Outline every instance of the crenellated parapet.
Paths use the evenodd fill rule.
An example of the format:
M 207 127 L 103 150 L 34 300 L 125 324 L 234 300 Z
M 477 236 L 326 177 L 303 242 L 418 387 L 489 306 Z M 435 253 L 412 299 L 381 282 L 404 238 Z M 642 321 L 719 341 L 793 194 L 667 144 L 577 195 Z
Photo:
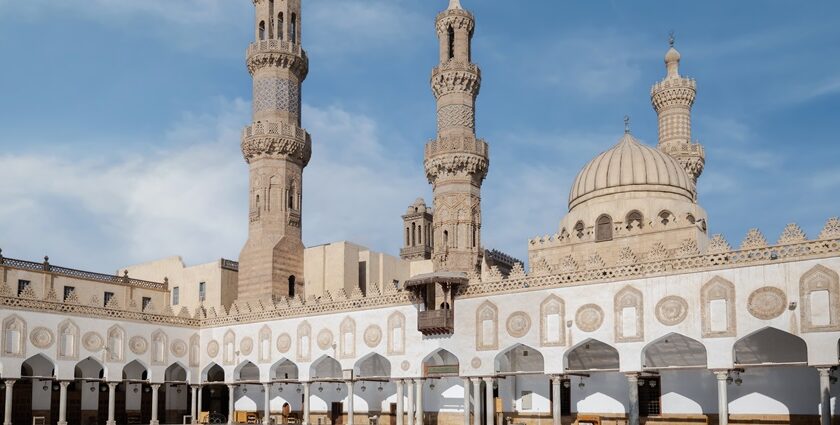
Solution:
M 248 164 L 255 159 L 269 158 L 289 160 L 305 167 L 311 158 L 311 137 L 305 130 L 289 123 L 265 123 L 259 122 L 245 128 L 243 132 L 241 146 L 244 158 Z
M 475 20 L 473 14 L 465 9 L 447 9 L 436 16 L 435 24 L 436 30 L 438 35 L 444 35 L 451 28 L 458 30 L 463 30 L 469 33 L 473 31 L 475 26 Z
M 281 40 L 261 40 L 250 44 L 247 50 L 246 57 L 246 63 L 249 73 L 253 76 L 259 69 L 266 68 L 274 68 L 287 69 L 296 76 L 299 81 L 303 81 L 308 74 L 309 66 L 308 57 L 305 52 L 299 44 Z
M 479 94 L 481 82 L 481 74 L 479 69 L 476 65 L 459 63 L 453 60 L 433 69 L 432 76 L 430 81 L 433 93 L 436 99 L 439 99 L 446 95 L 454 93 L 465 93 L 475 97 Z
M 426 147 L 426 157 L 424 163 L 427 177 L 430 183 L 434 184 L 438 179 L 448 177 L 462 177 L 478 179 L 479 184 L 485 178 L 489 169 L 489 158 L 488 145 L 483 140 L 464 138 L 450 138 L 440 140 L 430 141 Z

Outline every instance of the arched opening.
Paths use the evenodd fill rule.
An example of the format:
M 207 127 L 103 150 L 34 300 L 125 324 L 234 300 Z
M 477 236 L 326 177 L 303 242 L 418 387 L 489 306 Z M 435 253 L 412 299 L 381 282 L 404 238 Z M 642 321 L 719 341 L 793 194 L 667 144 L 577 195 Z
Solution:
M 310 376 L 312 380 L 330 381 L 331 380 L 340 380 L 343 378 L 341 365 L 337 360 L 329 356 L 323 356 L 315 361 L 310 367 Z
M 619 355 L 617 350 L 610 345 L 594 339 L 589 339 L 579 344 L 565 355 L 566 370 L 577 372 L 600 371 L 615 371 L 619 370 Z
M 294 275 L 290 275 L 288 279 L 288 297 L 293 299 L 296 295 L 296 290 L 295 292 L 296 284 L 296 278 Z
M 134 360 L 123 367 L 122 376 L 124 382 L 118 386 L 116 409 L 117 414 L 115 419 L 117 423 L 149 423 L 151 419 L 151 388 L 149 384 L 148 369 L 144 364 L 137 360 Z
M 604 214 L 599 217 L 596 222 L 596 242 L 599 242 L 612 240 L 613 235 L 612 234 L 612 218 L 608 215 Z
M 443 234 L 444 239 L 443 244 L 444 248 L 444 252 L 447 252 L 449 247 L 449 233 L 446 229 L 445 231 L 444 229 Z
M 297 365 L 293 362 L 285 358 L 273 364 L 270 370 L 270 375 L 272 380 L 282 380 L 297 381 L 299 376 L 299 370 Z
M 444 349 L 439 349 L 434 352 L 426 356 L 423 361 L 423 376 L 429 377 L 452 376 L 457 377 L 459 372 L 459 360 L 454 354 Z
M 48 423 L 56 423 L 58 418 L 59 396 L 59 385 L 52 380 L 55 375 L 55 365 L 51 359 L 39 353 L 25 360 L 21 366 L 21 379 L 16 382 L 13 387 L 13 394 L 12 423 L 33 424 L 33 416 L 42 416 L 48 419 Z M 76 386 L 75 382 L 71 387 Z
M 670 211 L 664 210 L 663 209 L 658 215 L 659 222 L 664 226 L 666 226 L 672 222 L 673 222 L 673 215 Z
M 574 226 L 574 230 L 575 234 L 578 239 L 583 239 L 585 230 L 585 226 L 583 222 L 582 221 L 578 221 Z
M 108 395 L 109 388 L 105 381 L 105 373 L 103 365 L 91 356 L 75 364 L 74 373 L 75 382 L 72 389 L 68 386 L 66 417 L 68 423 L 104 423 L 108 414 Z
M 292 43 L 297 43 L 297 17 L 295 13 L 292 13 L 291 17 L 290 28 L 290 39 Z
M 689 368 L 705 368 L 707 365 L 707 353 L 704 345 L 698 341 L 677 333 L 671 333 L 649 343 L 642 351 L 643 368 L 648 369 Z
M 417 224 L 413 223 L 411 225 L 411 247 L 416 246 L 416 225 Z
M 517 344 L 497 355 L 495 359 L 495 370 L 497 374 L 505 375 L 510 374 L 542 374 L 544 370 L 544 357 L 540 352 L 524 344 Z
M 533 348 L 523 344 L 517 344 L 496 355 L 494 362 L 494 369 L 497 375 L 504 378 L 497 381 L 496 392 L 504 403 L 510 402 L 511 406 L 505 406 L 505 410 L 511 410 L 523 414 L 533 414 L 534 407 L 541 405 L 546 406 L 551 404 L 552 396 L 549 380 L 544 374 L 545 363 L 543 355 Z
M 463 381 L 459 376 L 459 359 L 452 353 L 444 349 L 439 349 L 424 357 L 422 364 L 422 376 L 426 376 L 428 384 L 426 394 L 431 399 L 435 399 L 440 400 L 441 405 L 452 406 L 463 406 L 463 393 L 456 389 L 463 387 Z
M 371 353 L 357 361 L 354 375 L 361 379 L 379 380 L 383 380 L 387 381 L 390 377 L 391 373 L 391 363 L 383 356 L 376 353 Z
M 159 410 L 158 417 L 165 419 L 166 423 L 182 423 L 184 416 L 190 414 L 191 391 L 189 391 L 187 370 L 180 363 L 174 363 L 165 370 L 164 375 L 165 385 L 161 386 L 159 397 L 162 402 L 158 403 Z
M 448 47 L 448 59 L 453 59 L 454 57 L 455 43 L 455 37 L 454 30 L 452 26 L 449 26 L 447 33 Z
M 643 222 L 643 217 L 642 213 L 637 210 L 634 210 L 627 214 L 625 221 L 625 228 L 628 230 L 637 229 L 641 229 L 644 227 Z
M 228 405 L 230 396 L 227 385 L 225 385 L 225 373 L 222 367 L 214 363 L 212 363 L 205 368 L 203 374 L 203 378 L 204 387 L 202 391 L 201 401 L 202 411 L 209 412 L 209 418 L 212 423 L 226 423 L 229 412 Z
M 250 361 L 245 361 L 235 368 L 234 373 L 234 378 L 236 382 L 249 382 L 260 383 L 260 377 L 259 368 L 255 364 Z
M 284 28 L 284 17 L 283 12 L 279 12 L 277 19 L 277 32 L 278 38 L 279 40 L 283 40 Z
M 266 36 L 266 26 L 265 21 L 260 21 L 258 28 L 258 32 L 259 40 L 265 40 Z
M 733 346 L 733 361 L 736 366 L 754 366 L 774 364 L 807 364 L 807 347 L 805 341 L 794 335 L 772 327 L 768 327 L 748 335 L 738 340 Z

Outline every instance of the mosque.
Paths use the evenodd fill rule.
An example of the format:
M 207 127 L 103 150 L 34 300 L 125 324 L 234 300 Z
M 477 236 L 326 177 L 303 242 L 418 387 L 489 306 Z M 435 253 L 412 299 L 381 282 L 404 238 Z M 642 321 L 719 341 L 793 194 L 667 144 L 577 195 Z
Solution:
M 680 54 L 672 44 L 665 56 L 665 76 L 651 87 L 650 101 L 658 116 L 658 144 L 645 146 L 627 128 L 614 145 L 583 166 L 570 190 L 568 212 L 547 235 L 528 239 L 528 271 L 520 260 L 482 245 L 481 187 L 490 165 L 490 143 L 475 136 L 475 101 L 481 86 L 481 70 L 470 58 L 476 18 L 456 0 L 434 19 L 441 54 L 429 80 L 437 103 L 437 136 L 425 145 L 424 170 L 434 192 L 431 206 L 419 199 L 408 207 L 393 235 L 405 242 L 398 258 L 345 241 L 307 248 L 302 242 L 304 171 L 312 154 L 312 137 L 301 125 L 301 87 L 310 67 L 302 41 L 301 0 L 254 0 L 254 41 L 247 48 L 246 65 L 253 78 L 253 121 L 242 131 L 241 148 L 249 169 L 249 232 L 239 259 L 187 266 L 177 257 L 124 267 L 113 274 L 96 273 L 0 255 L 0 405 L 4 424 L 126 424 L 243 423 L 320 425 L 584 425 L 695 424 L 828 425 L 840 421 L 835 410 L 840 333 L 840 219 L 829 219 L 818 236 L 810 238 L 795 224 L 788 225 L 774 242 L 755 228 L 735 247 L 718 235 L 709 235 L 713 221 L 699 204 L 696 184 L 706 166 L 703 146 L 691 138 L 691 113 L 697 90 L 695 81 L 680 75 Z

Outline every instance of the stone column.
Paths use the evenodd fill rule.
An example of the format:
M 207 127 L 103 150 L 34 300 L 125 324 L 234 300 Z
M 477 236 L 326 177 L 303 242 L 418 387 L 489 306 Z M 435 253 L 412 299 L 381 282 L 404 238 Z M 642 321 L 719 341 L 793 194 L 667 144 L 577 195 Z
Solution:
M 831 425 L 831 405 L 830 382 L 830 375 L 831 369 L 828 367 L 820 367 L 818 369 L 820 380 L 820 402 L 821 406 L 820 409 L 821 425 Z M 8 401 L 8 394 L 7 399 Z
M 159 425 L 158 414 L 158 400 L 160 384 L 151 384 L 152 400 L 150 425 Z
M 15 384 L 15 380 L 5 380 L 5 387 L 6 385 L 5 394 L 5 400 L 4 421 L 3 425 L 12 425 L 12 421 L 13 395 L 13 385 Z
M 404 393 L 403 380 L 396 380 L 396 414 L 397 416 L 396 421 L 396 425 L 404 425 Z
M 228 410 L 229 410 L 228 417 L 228 425 L 235 425 L 235 394 L 236 384 L 228 384 L 229 397 Z
M 70 383 L 69 381 L 59 381 L 60 390 L 59 411 L 59 417 L 57 423 L 59 425 L 67 425 L 66 417 L 67 397 L 67 388 Z
M 348 391 L 348 399 L 347 406 L 348 418 L 347 425 L 354 425 L 354 407 L 353 403 L 354 395 L 354 381 L 347 381 L 346 383 Z
M 416 402 L 415 406 L 416 412 L 416 425 L 424 425 L 423 395 L 424 379 L 420 378 L 415 380 L 416 386 Z
M 304 397 L 303 404 L 303 425 L 310 425 L 310 382 L 303 382 Z
M 463 378 L 464 396 L 464 425 L 470 425 L 470 382 L 469 378 Z
M 485 386 L 486 420 L 486 425 L 495 425 L 495 404 L 493 394 L 493 377 L 484 377 Z
M 198 386 L 194 385 L 191 387 L 191 391 L 192 399 L 190 404 L 191 414 L 191 424 L 197 424 L 197 404 L 198 390 Z
M 107 384 L 109 389 L 108 402 L 108 417 L 106 425 L 116 425 L 115 416 L 115 394 L 118 383 L 114 382 L 108 382 Z
M 473 419 L 473 425 L 481 425 L 481 417 L 480 419 L 481 412 L 480 408 L 481 404 L 481 394 L 480 390 L 481 378 L 471 378 L 473 385 L 473 398 L 474 402 Z
M 198 421 L 198 417 L 201 413 L 203 408 L 202 403 L 203 391 L 203 387 L 199 385 L 198 388 L 198 394 L 196 402 L 196 415 L 195 420 L 197 424 Z
M 270 425 L 270 401 L 271 383 L 263 383 L 264 395 L 264 410 L 263 425 Z
M 406 382 L 408 393 L 408 400 L 407 411 L 408 425 L 415 425 L 414 406 L 414 397 L 415 391 L 414 380 L 408 379 Z
M 638 374 L 634 373 L 628 373 L 626 375 L 628 382 L 629 408 L 628 419 L 628 425 L 639 425 L 639 408 L 638 385 Z
M 727 384 L 727 379 L 729 375 L 728 371 L 720 371 L 713 371 L 717 379 L 718 395 L 719 423 L 719 425 L 728 425 L 728 407 Z
M 553 421 L 553 425 L 561 425 L 562 419 L 562 396 L 561 398 L 562 390 L 561 386 L 562 384 L 562 376 L 558 375 L 555 375 L 551 377 L 553 399 L 552 398 Z

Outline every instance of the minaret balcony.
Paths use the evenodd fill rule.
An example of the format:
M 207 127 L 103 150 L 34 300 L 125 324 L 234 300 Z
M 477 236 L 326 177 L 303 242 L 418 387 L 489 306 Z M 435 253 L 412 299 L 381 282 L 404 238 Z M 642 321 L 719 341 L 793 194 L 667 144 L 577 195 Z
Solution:
M 435 335 L 452 334 L 454 331 L 454 311 L 450 309 L 440 309 L 442 310 L 420 311 L 418 317 L 418 330 L 425 335 Z
M 291 124 L 285 123 L 258 122 L 243 129 L 241 145 L 243 155 L 248 163 L 255 159 L 266 158 L 281 158 L 293 160 L 305 167 L 311 158 L 311 136 L 303 129 Z
M 250 44 L 247 50 L 246 57 L 247 66 L 250 74 L 252 75 L 259 69 L 265 67 L 276 67 L 288 69 L 298 75 L 299 80 L 304 80 L 308 72 L 308 58 L 306 53 L 303 49 L 300 44 L 290 42 L 282 40 L 261 40 Z

